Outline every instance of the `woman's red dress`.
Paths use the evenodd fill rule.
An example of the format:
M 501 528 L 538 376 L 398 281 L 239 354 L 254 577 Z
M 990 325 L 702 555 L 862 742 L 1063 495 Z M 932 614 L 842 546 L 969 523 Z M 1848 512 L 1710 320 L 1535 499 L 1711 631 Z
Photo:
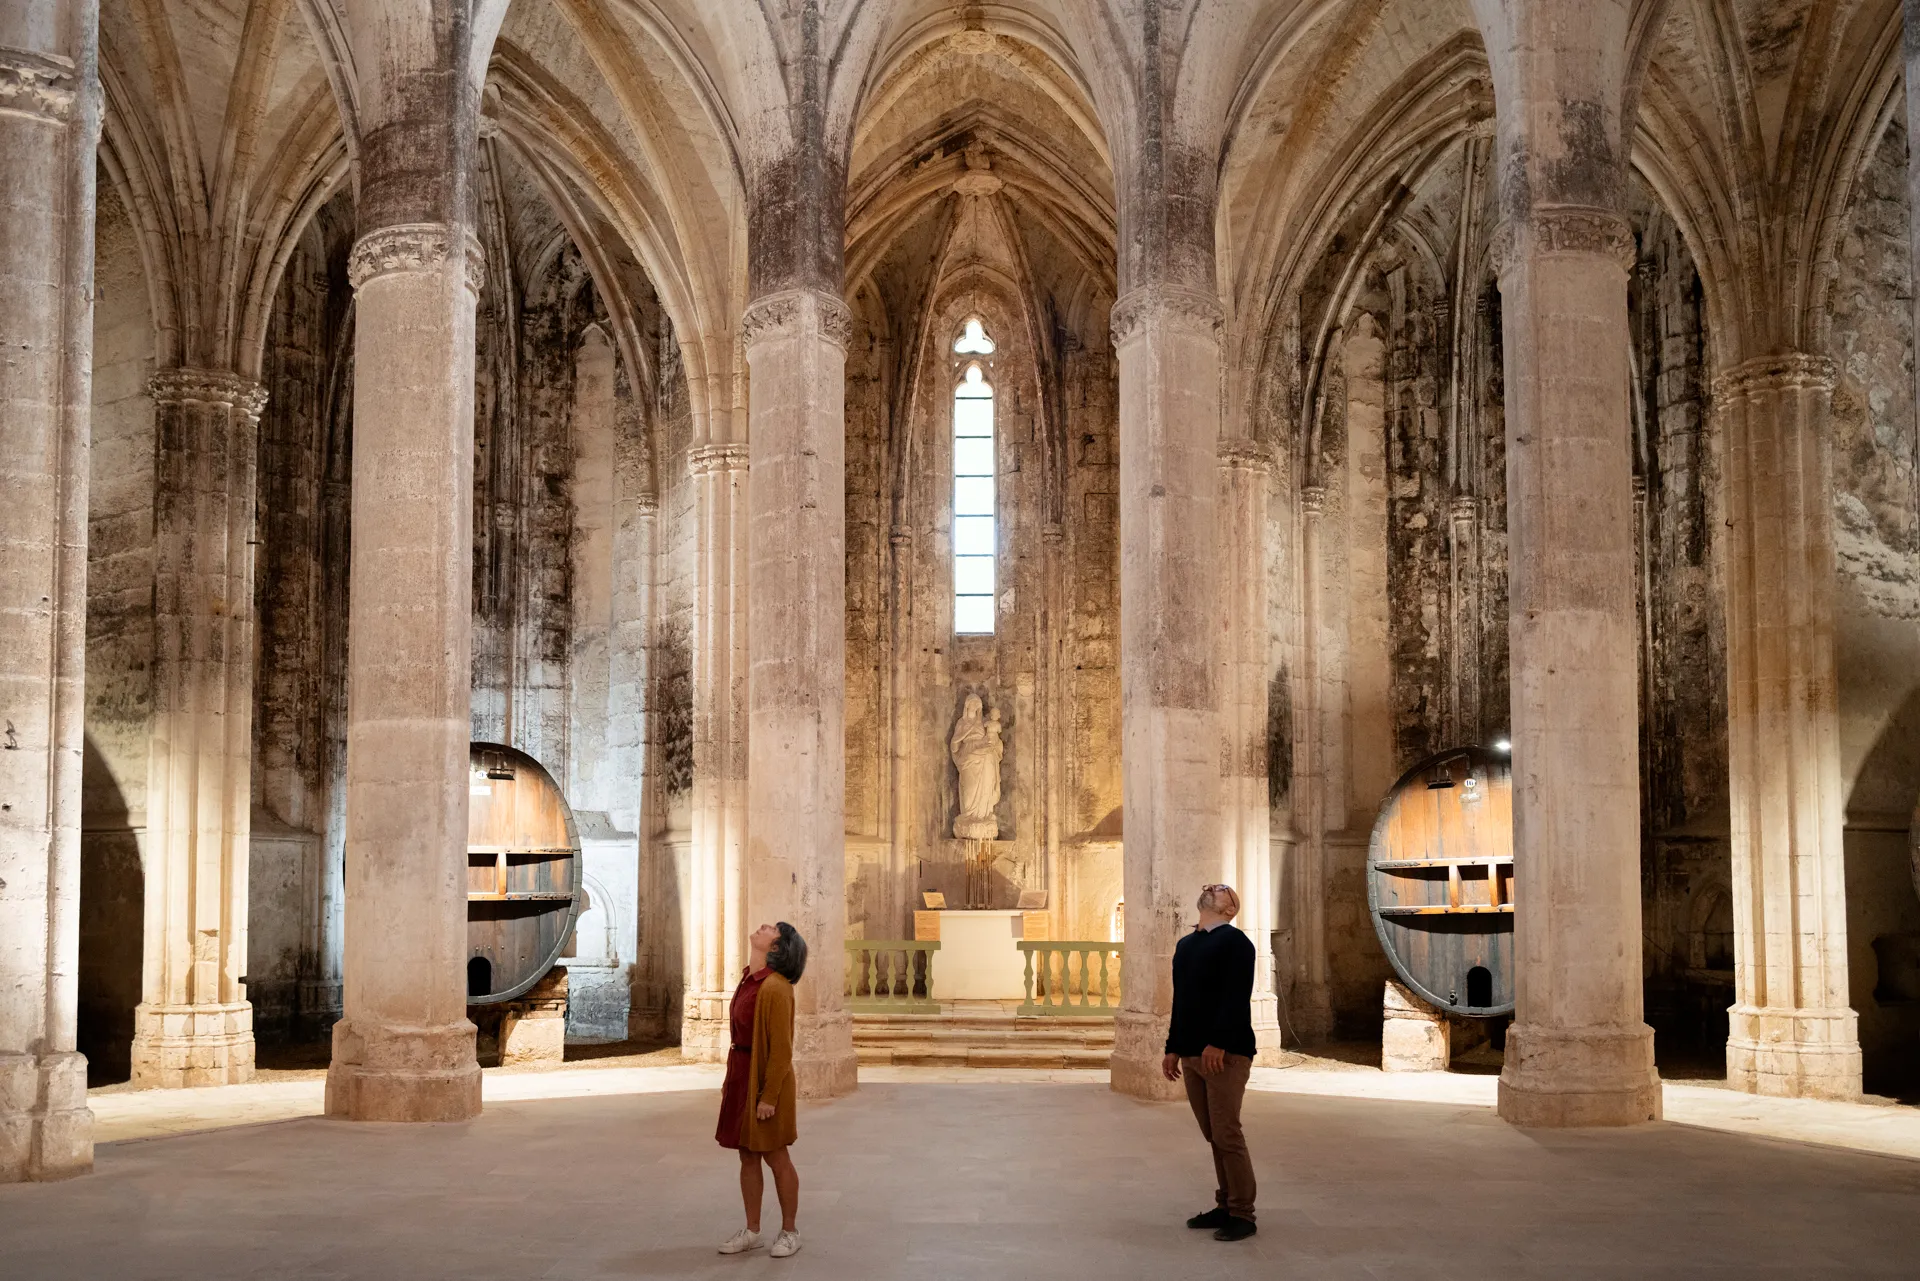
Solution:
M 744 972 L 730 1004 L 730 1045 L 715 1140 L 723 1147 L 738 1150 L 747 1109 L 752 1106 L 750 1075 L 752 1040 L 757 999 L 761 985 L 770 971 L 764 968 L 756 973 Z

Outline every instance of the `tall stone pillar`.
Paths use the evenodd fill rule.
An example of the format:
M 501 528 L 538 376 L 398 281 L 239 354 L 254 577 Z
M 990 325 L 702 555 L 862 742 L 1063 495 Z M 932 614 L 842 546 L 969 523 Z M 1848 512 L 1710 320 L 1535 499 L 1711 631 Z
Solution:
M 1730 1084 L 1761 1094 L 1848 1099 L 1861 1093 L 1862 1062 L 1855 1013 L 1849 1006 L 1843 840 L 1845 799 L 1840 764 L 1834 630 L 1835 566 L 1828 411 L 1834 376 L 1830 362 L 1797 352 L 1744 362 L 1715 381 L 1715 403 L 1726 451 L 1728 718 L 1737 998 L 1730 1012 L 1727 1070 Z
M 95 159 L 100 119 L 95 6 L 87 0 L 16 0 L 0 11 L 0 299 L 0 605 L 0 1182 L 54 1179 L 85 1173 L 93 1167 L 92 1118 L 86 1102 L 86 1059 L 76 1051 L 80 818 Z
M 1223 552 L 1220 615 L 1226 637 L 1221 647 L 1223 764 L 1223 879 L 1238 888 L 1242 905 L 1237 924 L 1253 940 L 1257 952 L 1252 1015 L 1259 1061 L 1268 1064 L 1279 1061 L 1280 1033 L 1272 948 L 1277 900 L 1272 871 L 1268 728 L 1268 599 L 1265 556 L 1269 451 L 1251 439 L 1222 440 L 1219 450 Z
M 356 1120 L 429 1121 L 466 1119 L 481 1109 L 474 1025 L 466 1018 L 466 862 L 470 710 L 471 551 L 475 310 L 483 273 L 479 244 L 465 227 L 438 222 L 382 226 L 361 236 L 349 259 L 356 309 L 347 770 L 345 958 L 342 1020 L 335 1024 L 326 1113 Z
M 169 1087 L 232 1084 L 252 1079 L 254 1064 L 252 1009 L 240 982 L 246 970 L 254 631 L 253 541 L 258 424 L 267 394 L 259 384 L 224 371 L 181 367 L 160 373 L 150 381 L 157 431 L 154 721 L 149 765 L 143 999 L 133 1015 L 132 1076 L 137 1085 Z
M 1171 957 L 1178 940 L 1192 924 L 1199 887 L 1220 877 L 1222 820 L 1220 693 L 1215 651 L 1220 625 L 1219 440 L 1221 307 L 1216 295 L 1155 282 L 1126 291 L 1113 308 L 1112 331 L 1119 364 L 1121 677 L 1126 962 L 1110 1077 L 1113 1089 L 1144 1098 L 1174 1098 L 1182 1087 L 1161 1077 L 1160 1066 L 1171 1005 Z
M 1624 1125 L 1660 1116 L 1651 1029 L 1643 1022 L 1640 851 L 1638 654 L 1626 285 L 1635 255 L 1632 228 L 1623 215 L 1628 125 L 1623 97 L 1629 77 L 1630 0 L 1475 0 L 1496 86 L 1498 206 L 1494 253 L 1502 303 L 1508 493 L 1511 722 L 1514 798 L 1516 1011 L 1499 1090 L 1499 1114 L 1518 1125 Z
M 1344 702 L 1327 696 L 1338 684 L 1328 680 L 1326 567 L 1323 552 L 1327 491 L 1322 485 L 1308 485 L 1299 490 L 1299 614 L 1294 686 L 1293 841 L 1285 883 L 1293 951 L 1288 1024 L 1303 1045 L 1324 1041 L 1334 1032 L 1326 922 L 1326 834 L 1330 789 L 1339 786 L 1325 734 L 1328 703 L 1343 711 Z M 1341 788 L 1341 813 L 1345 813 L 1344 792 Z
M 1500 228 L 1497 258 L 1504 319 L 1509 505 L 1517 1000 L 1499 1092 L 1499 1114 L 1520 1125 L 1625 1124 L 1659 1117 L 1661 1101 L 1650 1030 L 1642 1020 L 1637 654 L 1626 284 L 1633 257 L 1633 233 L 1623 217 L 1604 208 L 1537 207 Z
M 748 307 L 742 327 L 750 369 L 749 622 L 752 645 L 749 686 L 747 872 L 745 929 L 784 918 L 801 930 L 811 948 L 806 980 L 799 985 L 795 1061 L 801 1095 L 819 1098 L 850 1093 L 857 1081 L 850 1018 L 843 1006 L 845 914 L 844 789 L 845 606 L 844 363 L 851 322 L 845 303 L 822 288 L 802 286 L 760 296 Z
M 697 595 L 693 627 L 693 784 L 689 892 L 692 918 L 686 940 L 681 1049 L 690 1057 L 721 1062 L 730 1043 L 729 1010 L 732 989 L 745 965 L 744 942 L 756 924 L 745 921 L 745 882 L 747 792 L 748 445 L 734 441 L 695 445 L 688 458 L 695 484 Z

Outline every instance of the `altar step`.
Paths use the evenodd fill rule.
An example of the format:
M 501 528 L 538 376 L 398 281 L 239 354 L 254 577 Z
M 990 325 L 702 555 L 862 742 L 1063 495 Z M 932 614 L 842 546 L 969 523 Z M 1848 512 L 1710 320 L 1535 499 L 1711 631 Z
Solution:
M 1080 1017 L 1020 1016 L 1012 1011 L 1013 1002 L 995 1010 L 990 1003 L 951 1004 L 940 1013 L 853 1013 L 853 1039 L 860 1064 L 945 1067 L 1010 1067 L 1055 1069 L 1106 1069 L 1115 1040 L 1112 1018 Z

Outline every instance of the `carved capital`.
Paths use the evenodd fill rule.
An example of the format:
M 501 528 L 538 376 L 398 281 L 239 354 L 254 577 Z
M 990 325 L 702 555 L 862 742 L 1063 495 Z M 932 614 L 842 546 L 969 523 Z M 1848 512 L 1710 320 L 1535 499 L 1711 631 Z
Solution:
M 851 312 L 840 298 L 820 290 L 804 288 L 783 291 L 762 297 L 749 304 L 742 318 L 741 329 L 743 345 L 748 349 L 765 340 L 794 336 L 806 332 L 809 327 L 844 350 L 852 337 Z
M 0 48 L 0 111 L 14 112 L 62 123 L 72 117 L 77 94 L 78 81 L 74 65 L 69 59 L 9 48 Z
M 1453 522 L 1470 524 L 1479 517 L 1479 500 L 1471 495 L 1462 494 L 1453 497 L 1450 504 L 1450 515 Z
M 373 278 L 393 273 L 426 273 L 442 271 L 455 253 L 454 231 L 443 223 L 399 224 L 375 230 L 360 238 L 352 250 L 348 270 L 349 282 L 356 291 Z M 472 231 L 463 231 L 465 277 L 468 288 L 478 296 L 485 283 L 485 254 Z
M 644 492 L 639 494 L 632 499 L 633 508 L 637 514 L 643 517 L 652 517 L 658 513 L 659 505 L 659 499 L 657 494 L 652 492 Z
M 259 383 L 225 371 L 187 367 L 159 371 L 149 380 L 148 393 L 158 405 L 179 405 L 194 403 L 231 408 L 256 421 L 267 403 L 268 391 Z
M 910 546 L 913 540 L 912 529 L 907 525 L 894 525 L 890 527 L 889 540 L 890 545 L 896 548 L 902 548 Z
M 1324 513 L 1326 505 L 1327 491 L 1324 486 L 1310 485 L 1302 488 L 1299 492 L 1301 510 L 1308 516 L 1317 517 Z
M 1224 324 L 1224 310 L 1216 296 L 1205 292 L 1164 285 L 1147 285 L 1130 291 L 1116 302 L 1112 310 L 1110 324 L 1113 344 L 1118 349 L 1151 328 L 1167 327 L 1217 339 Z
M 1712 398 L 1715 405 L 1723 406 L 1735 400 L 1776 394 L 1787 391 L 1831 392 L 1836 382 L 1837 368 L 1834 362 L 1824 357 L 1802 352 L 1785 352 L 1745 361 L 1718 375 L 1712 382 Z
M 1495 232 L 1491 253 L 1497 273 L 1503 278 L 1526 257 L 1538 255 L 1583 255 L 1605 257 L 1618 263 L 1622 269 L 1630 272 L 1638 255 L 1631 224 L 1624 216 L 1609 210 L 1575 206 L 1537 206 L 1525 217 L 1503 221 Z
M 1263 442 L 1246 438 L 1233 438 L 1221 440 L 1218 450 L 1219 461 L 1223 469 L 1256 473 L 1263 476 L 1271 471 L 1273 463 L 1271 450 Z
M 692 446 L 688 452 L 688 467 L 691 475 L 743 473 L 749 469 L 749 445 L 741 442 L 723 442 Z

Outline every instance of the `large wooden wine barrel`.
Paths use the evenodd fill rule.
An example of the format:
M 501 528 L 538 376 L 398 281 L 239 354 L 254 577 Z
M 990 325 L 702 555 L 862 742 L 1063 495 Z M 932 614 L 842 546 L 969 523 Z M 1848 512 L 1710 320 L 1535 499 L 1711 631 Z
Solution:
M 468 855 L 468 1002 L 476 1005 L 511 1000 L 525 993 L 554 966 L 570 936 L 580 909 L 581 849 L 573 815 L 559 787 L 543 767 L 529 755 L 504 745 L 476 741 L 470 748 Z
M 1431 756 L 1408 771 L 1389 793 L 1373 829 L 1368 858 L 1369 907 L 1377 933 L 1397 976 L 1421 998 L 1445 1012 L 1488 1018 L 1510 1013 L 1514 1004 L 1512 781 L 1507 755 L 1483 748 L 1461 748 Z

